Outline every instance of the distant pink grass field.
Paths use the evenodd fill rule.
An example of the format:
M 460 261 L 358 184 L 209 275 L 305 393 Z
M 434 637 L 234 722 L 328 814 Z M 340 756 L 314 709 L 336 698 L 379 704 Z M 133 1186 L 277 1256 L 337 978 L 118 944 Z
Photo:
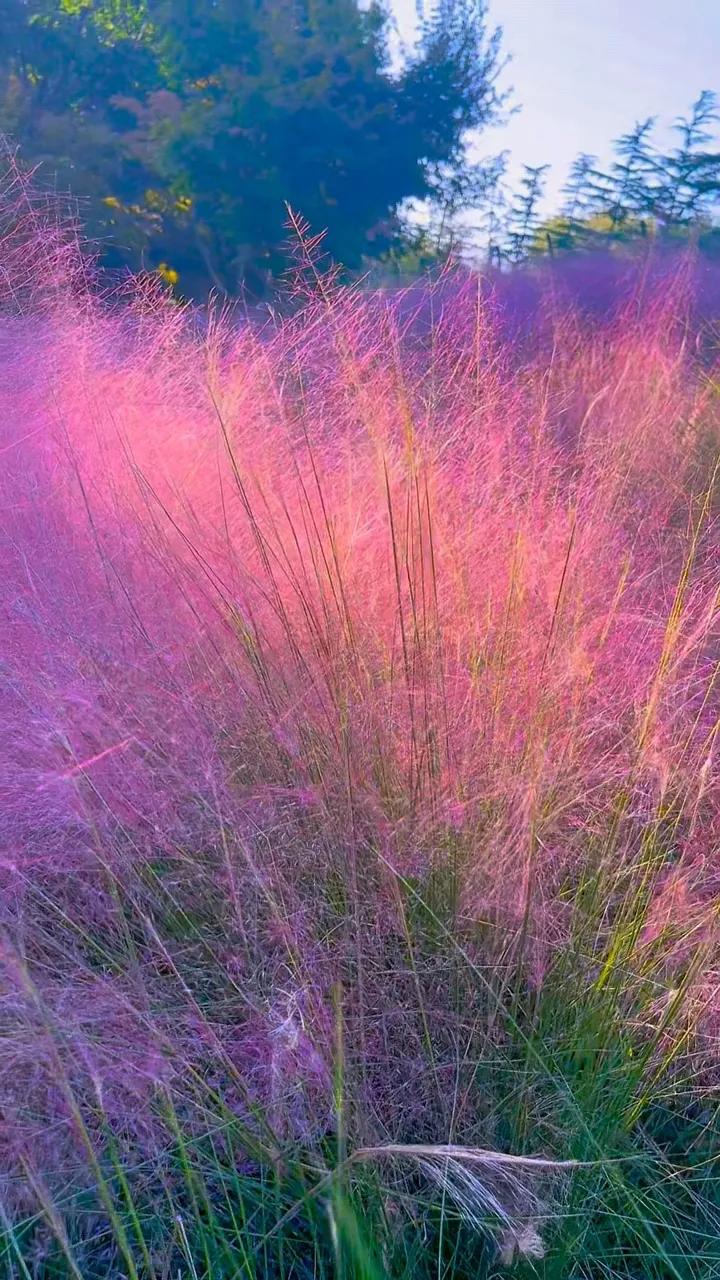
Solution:
M 312 1142 L 332 1116 L 333 991 L 342 984 L 349 1073 L 359 1073 L 364 1138 L 447 1141 L 448 1121 L 429 1069 L 414 990 L 422 979 L 434 1036 L 454 1035 L 440 980 L 399 963 L 406 932 L 400 885 L 424 886 L 451 872 L 456 926 L 479 964 L 478 923 L 497 933 L 487 953 L 501 964 L 521 934 L 527 984 L 538 989 L 570 936 L 573 891 L 596 858 L 620 887 L 628 870 L 647 876 L 647 906 L 629 949 L 640 968 L 660 938 L 664 974 L 704 947 L 691 992 L 701 1025 L 712 1035 L 719 1011 L 715 908 L 719 885 L 718 664 L 720 657 L 720 535 L 715 477 L 720 402 L 710 343 L 696 341 L 689 265 L 665 263 L 654 284 L 639 271 L 603 315 L 589 318 L 548 285 L 521 337 L 510 343 L 502 297 L 459 275 L 432 291 L 387 298 L 318 285 L 288 319 L 258 331 L 218 314 L 200 335 L 191 315 L 142 284 L 117 300 L 94 295 L 73 243 L 10 189 L 0 253 L 3 312 L 0 334 L 1 670 L 0 705 L 2 998 L 0 1166 L 64 1170 L 86 1157 L 75 1106 L 92 1135 L 98 1114 L 148 1150 L 156 1143 L 154 1092 L 202 1077 L 240 1114 L 259 1102 L 275 1133 Z M 455 1132 L 476 1137 L 474 1101 L 467 1096 Z M 625 890 L 607 900 L 607 928 Z

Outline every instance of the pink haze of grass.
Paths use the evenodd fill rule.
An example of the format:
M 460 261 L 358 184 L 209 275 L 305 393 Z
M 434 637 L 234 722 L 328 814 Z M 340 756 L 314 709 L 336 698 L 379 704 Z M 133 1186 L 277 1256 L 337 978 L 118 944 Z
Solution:
M 692 266 L 665 262 L 652 285 L 641 271 L 601 317 L 587 318 L 544 285 L 523 340 L 509 343 L 502 293 L 482 295 L 472 280 L 445 281 L 434 296 L 387 298 L 339 291 L 321 280 L 291 317 L 258 333 L 217 315 L 200 337 L 189 315 L 140 282 L 120 300 L 95 296 L 75 243 L 11 176 L 3 194 L 0 448 L 2 616 L 0 875 L 2 879 L 1 1166 L 63 1171 L 86 1158 L 76 1106 L 92 1134 L 99 1115 L 146 1151 L 159 1141 L 153 1102 L 161 1088 L 187 1092 L 201 1078 L 238 1114 L 259 1101 L 276 1134 L 312 1143 L 331 1123 L 333 991 L 341 983 L 348 1075 L 356 1074 L 363 1137 L 447 1141 L 449 1118 L 431 1077 L 415 993 L 420 980 L 439 1046 L 458 1032 L 440 972 L 413 976 L 403 956 L 402 877 L 420 886 L 450 867 L 467 948 L 478 948 L 474 925 L 493 921 L 505 939 L 528 928 L 528 982 L 540 985 L 568 935 L 568 891 L 598 847 L 618 869 L 630 864 L 664 813 L 672 830 L 639 947 L 651 947 L 680 910 L 705 939 L 717 884 L 718 532 L 710 480 L 718 443 L 717 384 L 689 326 Z M 468 1093 L 453 1132 L 473 1138 L 478 1117 Z

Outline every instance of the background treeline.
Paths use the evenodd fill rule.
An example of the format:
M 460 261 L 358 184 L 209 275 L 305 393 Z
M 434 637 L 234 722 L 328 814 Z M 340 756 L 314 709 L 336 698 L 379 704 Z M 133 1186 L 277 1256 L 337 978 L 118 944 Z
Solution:
M 674 122 L 674 144 L 664 147 L 655 144 L 655 117 L 648 118 L 615 142 L 613 163 L 606 169 L 599 167 L 595 156 L 581 153 L 572 166 L 564 191 L 565 201 L 557 216 L 544 220 L 540 212 L 547 166 L 526 167 L 520 190 L 512 204 L 505 237 L 490 246 L 492 254 L 511 261 L 522 261 L 529 255 L 621 245 L 652 237 L 685 242 L 691 238 L 705 251 L 720 253 L 720 152 L 717 145 L 718 112 L 715 93 L 703 89 L 687 115 Z
M 256 295 L 287 265 L 286 201 L 316 230 L 328 228 L 327 251 L 351 269 L 404 244 L 402 208 L 405 201 L 474 202 L 487 180 L 487 168 L 469 162 L 467 135 L 497 118 L 502 103 L 495 84 L 500 66 L 500 34 L 487 30 L 485 0 L 442 0 L 423 24 L 415 51 L 403 60 L 393 56 L 390 15 L 376 3 L 360 8 L 354 0 L 3 0 L 0 17 L 0 131 L 18 144 L 25 163 L 43 162 L 44 175 L 79 198 L 86 230 L 104 246 L 108 266 L 155 269 L 193 295 L 212 287 L 235 294 L 242 285 Z
M 544 166 L 527 169 L 519 193 L 503 192 L 503 155 L 476 160 L 478 134 L 503 117 L 501 32 L 489 26 L 486 0 L 439 0 L 420 21 L 418 41 L 410 52 L 397 48 L 389 10 L 378 2 L 360 7 L 355 0 L 3 0 L 0 15 L 0 133 L 18 146 L 25 165 L 40 166 L 39 179 L 77 198 L 87 234 L 100 246 L 106 268 L 156 271 L 182 295 L 201 298 L 211 290 L 260 298 L 289 264 L 286 202 L 326 238 L 327 252 L 353 272 L 379 262 L 383 271 L 410 273 L 459 251 L 506 265 L 534 255 L 633 242 L 647 236 L 694 237 L 703 249 L 717 250 L 720 153 L 713 145 L 715 98 L 705 91 L 678 128 L 676 147 L 655 147 L 650 119 L 618 142 L 615 164 L 605 173 L 591 156 L 580 156 L 570 176 L 565 207 L 551 220 L 542 218 Z

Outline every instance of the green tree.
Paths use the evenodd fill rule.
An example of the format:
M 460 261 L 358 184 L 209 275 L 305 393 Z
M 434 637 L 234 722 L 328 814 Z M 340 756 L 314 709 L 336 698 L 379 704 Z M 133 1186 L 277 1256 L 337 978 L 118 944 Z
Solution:
M 500 65 L 500 33 L 487 30 L 486 0 L 440 0 L 423 23 L 416 50 L 400 68 L 393 68 L 388 50 L 388 14 L 377 2 L 363 9 L 355 0 L 4 0 L 0 17 L 0 130 L 19 143 L 21 156 L 79 198 L 89 234 L 103 246 L 108 265 L 157 270 L 195 296 L 213 287 L 232 294 L 244 286 L 257 295 L 287 264 L 286 200 L 318 231 L 327 229 L 327 249 L 351 269 L 400 242 L 404 202 L 412 199 L 455 208 L 478 195 L 486 178 L 467 156 L 468 135 L 498 117 L 502 101 L 495 84 Z
M 507 244 L 505 248 L 505 256 L 512 262 L 519 262 L 535 249 L 541 224 L 539 208 L 544 195 L 546 176 L 549 166 L 545 164 L 537 166 L 524 165 L 519 190 L 512 204 L 510 211 Z

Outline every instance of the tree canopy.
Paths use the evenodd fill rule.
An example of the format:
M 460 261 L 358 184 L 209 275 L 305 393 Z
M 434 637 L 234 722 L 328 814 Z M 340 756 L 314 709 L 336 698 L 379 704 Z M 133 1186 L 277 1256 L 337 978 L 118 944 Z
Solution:
M 477 189 L 480 178 L 467 153 L 468 135 L 497 118 L 503 99 L 495 87 L 500 66 L 500 33 L 487 28 L 486 0 L 440 0 L 424 23 L 415 50 L 397 65 L 389 51 L 389 13 L 376 2 L 362 8 L 355 0 L 4 0 L 0 17 L 0 131 L 19 144 L 22 161 L 41 165 L 42 176 L 79 198 L 83 220 L 109 266 L 158 271 L 188 295 L 200 296 L 212 287 L 233 295 L 244 287 L 257 296 L 287 262 L 286 201 L 317 231 L 328 230 L 327 246 L 333 257 L 352 268 L 398 243 L 403 203 L 409 199 L 451 203 Z

